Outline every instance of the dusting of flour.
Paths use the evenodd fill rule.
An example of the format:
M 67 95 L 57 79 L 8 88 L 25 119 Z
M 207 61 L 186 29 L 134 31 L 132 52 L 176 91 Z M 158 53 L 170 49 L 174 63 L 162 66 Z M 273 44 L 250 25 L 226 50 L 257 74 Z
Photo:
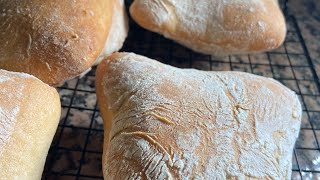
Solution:
M 292 150 L 299 132 L 301 116 L 301 108 L 298 98 L 293 92 L 274 80 L 244 73 L 236 72 L 206 72 L 189 69 L 184 70 L 165 65 L 147 58 L 129 53 L 119 59 L 108 62 L 109 71 L 103 80 L 103 84 L 110 109 L 114 114 L 112 128 L 105 158 L 106 162 L 105 176 L 111 179 L 266 179 L 290 179 L 291 173 Z
M 266 46 L 266 49 L 272 49 L 277 46 L 277 42 L 268 42 L 268 38 L 275 38 L 265 33 L 268 31 L 277 31 L 279 28 L 284 30 L 285 25 L 276 0 L 220 0 L 203 1 L 195 0 L 135 0 L 133 5 L 137 10 L 133 13 L 133 17 L 142 13 L 153 18 L 151 24 L 148 28 L 180 43 L 196 51 L 208 54 L 243 53 L 243 52 L 252 51 L 252 45 L 256 43 Z M 267 17 L 274 18 L 272 23 Z M 269 15 L 271 10 L 274 16 Z M 279 36 L 284 33 L 279 31 Z M 146 22 L 144 26 L 148 26 Z M 236 8 L 236 12 L 233 12 Z
M 0 159 L 3 150 L 5 146 L 9 141 L 15 126 L 16 118 L 20 110 L 19 103 L 23 95 L 22 93 L 25 86 L 21 85 L 22 84 L 17 85 L 16 78 L 28 78 L 33 77 L 29 75 L 24 73 L 19 73 L 9 72 L 4 70 L 0 70 Z

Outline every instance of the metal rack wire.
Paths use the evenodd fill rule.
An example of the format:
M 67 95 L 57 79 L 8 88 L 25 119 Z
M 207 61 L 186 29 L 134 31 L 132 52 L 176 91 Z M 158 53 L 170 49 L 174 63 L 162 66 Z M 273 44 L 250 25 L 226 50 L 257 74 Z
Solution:
M 300 137 L 296 144 L 293 156 L 292 179 L 306 179 L 314 177 L 320 177 L 320 148 L 319 144 L 320 136 L 320 91 L 320 84 L 319 79 L 294 16 L 287 15 L 287 23 L 288 31 L 286 41 L 279 49 L 269 52 L 260 54 L 222 57 L 216 57 L 198 54 L 156 34 L 143 29 L 130 20 L 130 32 L 122 51 L 134 52 L 160 61 L 175 66 L 185 68 L 193 68 L 205 70 L 230 70 L 243 71 L 274 78 L 293 90 L 299 95 L 303 108 L 303 119 Z M 95 77 L 95 68 L 82 79 L 77 78 L 66 83 L 63 87 L 59 88 L 63 111 L 61 120 L 47 159 L 43 179 L 79 179 L 83 180 L 96 179 L 103 179 L 101 169 L 103 134 L 102 120 L 99 115 L 99 110 L 97 106 L 94 83 Z M 287 13 L 287 1 L 284 1 L 283 9 Z

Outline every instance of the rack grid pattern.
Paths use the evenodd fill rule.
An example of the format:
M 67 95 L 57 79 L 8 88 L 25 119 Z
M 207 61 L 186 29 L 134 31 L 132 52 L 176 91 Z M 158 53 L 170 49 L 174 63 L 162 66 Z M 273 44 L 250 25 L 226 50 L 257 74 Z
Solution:
M 273 51 L 265 53 L 249 55 L 218 57 L 209 56 L 196 53 L 156 34 L 143 29 L 130 20 L 130 32 L 122 51 L 133 52 L 158 60 L 164 63 L 183 68 L 193 68 L 211 71 L 242 71 L 273 78 L 281 82 L 299 95 L 303 108 L 303 115 L 302 126 L 299 139 L 296 144 L 293 156 L 292 179 L 320 179 L 320 82 L 310 57 L 296 20 L 293 16 L 287 16 L 287 24 L 288 30 L 285 42 L 281 47 Z M 95 92 L 95 67 L 84 77 L 71 80 L 58 89 L 61 98 L 62 106 L 62 117 L 47 158 L 43 179 L 78 179 L 82 180 L 99 179 L 103 179 L 101 167 L 103 136 L 103 129 L 102 120 L 99 114 Z M 284 9 L 287 9 L 285 4 Z

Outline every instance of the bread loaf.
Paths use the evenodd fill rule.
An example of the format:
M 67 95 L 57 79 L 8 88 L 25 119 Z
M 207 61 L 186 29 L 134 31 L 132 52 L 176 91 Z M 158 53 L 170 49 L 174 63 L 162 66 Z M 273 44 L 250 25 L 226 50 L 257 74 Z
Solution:
M 112 22 L 109 34 L 103 50 L 96 61 L 96 65 L 100 63 L 103 59 L 114 52 L 115 52 L 122 48 L 124 42 L 128 34 L 129 27 L 128 24 L 128 19 L 125 5 L 124 0 L 115 0 L 114 5 L 114 14 L 113 12 Z
M 196 0 L 135 0 L 130 8 L 131 15 L 138 24 L 147 29 L 161 34 L 170 39 L 172 39 L 185 46 L 202 53 L 220 55 L 249 53 L 269 50 L 274 49 L 280 46 L 285 38 L 286 30 L 285 21 L 281 11 L 276 0 L 204 0 L 200 1 Z
M 291 179 L 292 155 L 294 144 L 298 136 L 301 120 L 301 107 L 298 99 L 294 92 L 272 79 L 240 72 L 207 72 L 191 69 L 178 69 L 141 56 L 130 53 L 117 53 L 108 58 L 98 66 L 96 77 L 97 94 L 105 128 L 103 163 L 103 171 L 105 179 L 254 179 Z
M 0 63 L 0 68 L 13 71 L 24 72 L 34 75 L 46 83 L 53 85 L 58 85 L 69 79 L 78 75 L 92 66 L 101 52 L 105 44 L 111 25 L 113 13 L 113 4 L 114 0 L 92 0 L 88 1 L 80 0 L 76 1 L 70 0 L 0 0 Z
M 49 148 L 59 122 L 61 108 L 60 105 L 60 100 L 57 91 L 34 77 L 23 73 L 16 73 L 0 70 L 0 179 L 6 180 L 13 179 L 28 179 L 32 180 L 41 179 L 42 173 Z

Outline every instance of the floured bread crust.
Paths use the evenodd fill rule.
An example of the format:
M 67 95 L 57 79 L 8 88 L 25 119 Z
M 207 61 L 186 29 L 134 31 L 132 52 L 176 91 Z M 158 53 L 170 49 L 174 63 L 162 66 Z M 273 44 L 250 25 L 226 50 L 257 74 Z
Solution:
M 0 45 L 0 68 L 12 71 L 30 73 L 48 84 L 57 86 L 69 79 L 79 75 L 93 65 L 103 48 L 105 44 L 111 25 L 113 13 L 113 4 L 114 0 L 91 0 L 89 1 L 79 0 L 0 0 Z
M 128 22 L 128 18 L 125 5 L 124 0 L 115 0 L 114 5 L 114 10 L 110 32 L 106 41 L 105 46 L 103 50 L 96 61 L 95 65 L 99 64 L 102 60 L 112 53 L 117 51 L 122 48 L 124 42 L 128 34 L 129 27 Z
M 173 39 L 181 44 L 201 53 L 218 55 L 237 54 L 257 52 L 274 49 L 280 46 L 284 40 L 286 32 L 286 27 L 284 18 L 278 4 L 277 0 L 204 0 L 200 1 L 196 0 L 135 0 L 130 8 L 131 15 L 138 24 L 147 29 L 161 34 L 170 39 Z
M 34 77 L 23 73 L 17 73 L 1 70 L 0 71 L 0 168 L 0 179 L 41 179 L 42 174 L 47 154 L 58 124 L 61 110 L 60 103 L 60 99 L 57 91 Z
M 291 179 L 292 155 L 294 144 L 298 136 L 301 120 L 301 106 L 295 93 L 273 79 L 258 76 L 240 72 L 207 72 L 191 69 L 178 69 L 132 53 L 117 53 L 108 58 L 98 66 L 96 85 L 100 108 L 104 120 L 105 130 L 103 165 L 103 171 L 105 178 L 110 179 Z

